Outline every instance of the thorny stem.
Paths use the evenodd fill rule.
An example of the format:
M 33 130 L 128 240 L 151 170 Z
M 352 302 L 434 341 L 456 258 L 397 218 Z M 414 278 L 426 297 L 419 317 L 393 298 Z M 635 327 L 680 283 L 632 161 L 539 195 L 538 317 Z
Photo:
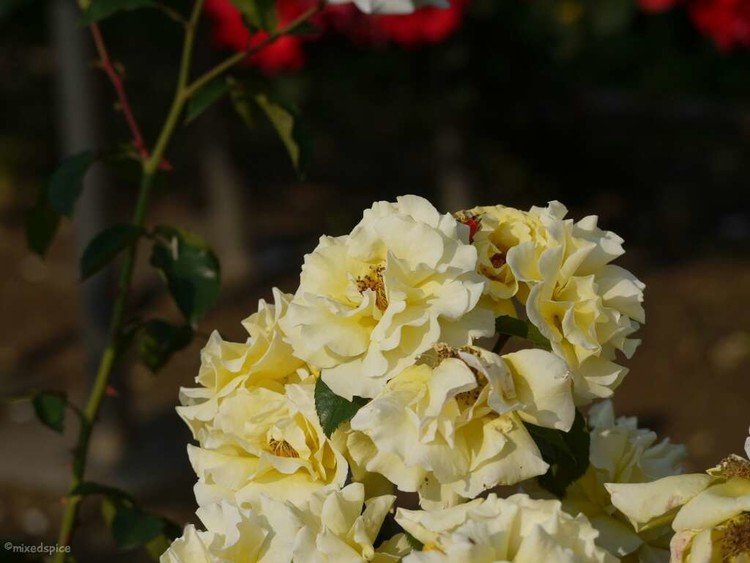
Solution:
M 167 116 L 151 153 L 149 152 L 131 108 L 120 76 L 114 68 L 97 23 L 91 24 L 91 30 L 102 67 L 115 88 L 120 105 L 142 162 L 142 177 L 137 201 L 131 223 L 139 227 L 144 227 L 152 187 L 157 170 L 165 167 L 164 155 L 187 102 L 201 87 L 222 74 L 246 58 L 258 52 L 278 39 L 298 28 L 323 8 L 323 0 L 288 25 L 269 34 L 267 38 L 251 48 L 232 56 L 190 83 L 190 71 L 197 28 L 202 11 L 204 0 L 196 0 L 189 20 L 185 25 L 185 35 L 175 94 Z M 84 479 L 91 436 L 112 371 L 120 351 L 118 347 L 123 324 L 126 303 L 132 281 L 138 246 L 137 240 L 128 250 L 120 272 L 117 295 L 113 308 L 108 340 L 99 365 L 91 392 L 80 418 L 79 435 L 75 449 L 69 495 L 65 499 L 65 506 L 57 544 L 60 549 L 71 544 L 82 496 L 70 495 Z M 58 548 L 54 558 L 54 563 L 65 563 L 66 553 Z

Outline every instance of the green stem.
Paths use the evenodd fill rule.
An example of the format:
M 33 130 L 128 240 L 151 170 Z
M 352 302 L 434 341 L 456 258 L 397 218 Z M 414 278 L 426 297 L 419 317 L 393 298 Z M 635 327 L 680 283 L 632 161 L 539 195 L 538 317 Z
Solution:
M 199 77 L 187 87 L 185 92 L 188 98 L 204 86 L 244 60 L 260 51 L 274 42 L 281 37 L 292 33 L 309 20 L 312 16 L 321 11 L 325 4 L 324 2 L 319 2 L 287 25 L 272 32 L 262 41 L 256 45 L 250 48 L 232 55 L 216 66 Z
M 282 36 L 294 31 L 322 8 L 322 1 L 285 27 L 273 32 L 263 41 L 251 49 L 232 56 L 189 84 L 195 38 L 204 0 L 196 0 L 186 28 L 180 65 L 174 97 L 164 123 L 151 153 L 144 161 L 140 189 L 131 223 L 139 227 L 144 226 L 154 178 L 164 158 L 166 150 L 178 124 L 186 103 L 197 90 L 246 58 L 258 52 Z M 79 434 L 74 456 L 72 475 L 58 539 L 58 548 L 70 545 L 75 528 L 79 508 L 82 498 L 70 494 L 84 479 L 91 436 L 109 381 L 118 353 L 118 343 L 123 323 L 126 303 L 132 281 L 138 246 L 138 240 L 129 249 L 122 266 L 119 279 L 117 296 L 113 308 L 107 345 L 101 359 L 91 392 L 81 417 Z M 67 554 L 59 550 L 54 556 L 53 563 L 64 563 Z
M 113 308 L 108 342 L 101 359 L 90 395 L 80 418 L 80 426 L 78 439 L 74 454 L 72 474 L 69 490 L 70 494 L 84 480 L 91 434 L 97 418 L 101 403 L 106 391 L 117 354 L 118 337 L 121 331 L 127 297 L 131 283 L 137 252 L 137 243 L 131 246 L 125 258 L 121 271 L 118 286 L 118 292 Z M 69 545 L 75 528 L 81 497 L 72 495 L 67 497 L 57 543 L 60 547 Z M 133 218 L 133 224 L 143 227 L 154 175 L 144 173 Z M 57 551 L 54 558 L 55 563 L 64 563 L 66 555 L 63 551 Z
M 123 323 L 126 304 L 131 285 L 138 247 L 138 240 L 129 249 L 122 266 L 118 284 L 118 291 L 111 317 L 108 341 L 100 362 L 90 394 L 81 418 L 78 439 L 75 449 L 70 485 L 57 542 L 60 548 L 70 545 L 75 526 L 82 497 L 70 495 L 84 479 L 91 436 L 110 378 L 118 353 L 118 343 Z M 141 183 L 132 221 L 134 225 L 140 227 L 144 226 L 154 178 L 176 126 L 187 98 L 185 88 L 188 80 L 196 31 L 204 0 L 196 0 L 190 20 L 187 26 L 178 76 L 176 92 L 169 112 L 150 157 L 144 162 Z M 54 563 L 64 563 L 67 554 L 62 551 L 57 551 L 53 559 Z

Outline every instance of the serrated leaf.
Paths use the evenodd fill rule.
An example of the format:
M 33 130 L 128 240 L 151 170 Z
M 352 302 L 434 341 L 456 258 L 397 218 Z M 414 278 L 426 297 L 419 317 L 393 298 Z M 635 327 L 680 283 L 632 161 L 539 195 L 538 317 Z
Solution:
M 111 525 L 113 537 L 117 546 L 124 551 L 145 545 L 163 532 L 165 522 L 162 518 L 146 512 L 137 507 L 123 504 L 117 505 L 115 502 L 115 513 Z
M 48 186 L 45 186 L 40 192 L 37 203 L 26 213 L 25 227 L 27 243 L 30 249 L 40 257 L 44 257 L 56 233 L 60 220 L 60 215 L 50 206 L 48 198 Z
M 121 252 L 130 246 L 142 235 L 143 229 L 134 225 L 120 224 L 111 227 L 98 234 L 88 245 L 84 251 L 80 261 L 80 277 L 84 280 L 96 273 L 107 265 Z
M 54 391 L 43 391 L 35 394 L 32 399 L 33 406 L 38 419 L 45 425 L 59 433 L 63 433 L 64 427 L 65 414 L 67 403 L 67 399 L 65 393 Z
M 86 481 L 79 484 L 71 491 L 70 496 L 102 495 L 113 500 L 124 501 L 135 504 L 134 500 L 130 494 L 123 490 L 93 482 Z
M 191 122 L 199 116 L 211 106 L 222 98 L 230 90 L 226 80 L 222 79 L 215 79 L 204 86 L 195 93 L 190 99 L 187 108 L 185 122 L 186 124 Z
M 252 28 L 267 31 L 272 31 L 276 29 L 278 24 L 278 13 L 276 4 L 276 0 L 229 0 L 245 17 Z
M 309 138 L 300 123 L 299 114 L 294 107 L 281 101 L 278 97 L 268 92 L 262 92 L 255 95 L 255 101 L 259 108 L 264 112 L 279 136 L 287 150 L 293 165 L 298 175 L 303 176 L 306 168 L 309 155 L 310 143 Z
M 90 4 L 84 12 L 81 22 L 85 26 L 105 19 L 121 11 L 132 10 L 143 8 L 154 8 L 158 7 L 157 3 L 153 0 L 91 0 Z
M 543 458 L 550 466 L 546 474 L 537 478 L 540 485 L 547 490 L 560 498 L 564 496 L 566 489 L 586 472 L 589 465 L 590 443 L 590 437 L 585 420 L 578 410 L 572 426 L 569 432 L 540 427 L 529 423 L 524 424 L 539 448 Z
M 546 350 L 550 350 L 551 346 L 548 339 L 542 335 L 536 327 L 532 323 L 509 316 L 501 316 L 496 319 L 495 325 L 497 332 L 500 334 L 519 337 L 530 341 L 539 347 Z
M 169 360 L 173 354 L 189 345 L 193 337 L 193 331 L 188 325 L 177 326 L 158 319 L 152 319 L 143 324 L 137 331 L 137 348 L 139 360 L 147 366 L 152 373 L 157 373 Z
M 220 269 L 217 257 L 202 238 L 187 231 L 168 226 L 158 226 L 155 231 L 156 237 L 150 263 L 161 272 L 165 279 L 173 299 L 190 324 L 194 326 L 213 304 L 218 296 L 220 285 Z
M 330 437 L 340 424 L 347 422 L 356 414 L 359 409 L 367 403 L 367 400 L 359 397 L 355 397 L 350 401 L 336 394 L 319 378 L 316 382 L 314 393 L 314 397 L 316 409 L 321 427 L 326 435 Z
M 92 151 L 86 151 L 68 157 L 63 160 L 52 175 L 50 181 L 48 196 L 51 207 L 60 215 L 71 217 L 76 203 L 83 188 L 83 180 L 88 169 L 97 159 Z

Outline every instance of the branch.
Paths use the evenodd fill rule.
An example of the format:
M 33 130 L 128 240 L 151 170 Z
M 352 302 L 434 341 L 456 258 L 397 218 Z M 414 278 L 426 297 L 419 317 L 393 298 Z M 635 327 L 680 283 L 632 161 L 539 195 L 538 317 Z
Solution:
M 90 28 L 99 58 L 99 65 L 108 77 L 116 92 L 120 108 L 125 118 L 127 124 L 132 136 L 133 143 L 141 160 L 144 161 L 149 158 L 149 152 L 146 146 L 144 139 L 134 115 L 125 90 L 122 78 L 116 70 L 112 62 L 102 36 L 101 31 L 97 23 L 91 23 Z
M 308 21 L 312 17 L 323 9 L 325 2 L 321 0 L 314 6 L 306 11 L 297 18 L 285 26 L 270 32 L 266 38 L 256 45 L 234 54 L 229 57 L 215 67 L 203 74 L 188 86 L 185 91 L 185 95 L 189 98 L 205 85 L 248 57 L 252 56 L 256 54 L 273 43 L 282 36 L 288 35 Z

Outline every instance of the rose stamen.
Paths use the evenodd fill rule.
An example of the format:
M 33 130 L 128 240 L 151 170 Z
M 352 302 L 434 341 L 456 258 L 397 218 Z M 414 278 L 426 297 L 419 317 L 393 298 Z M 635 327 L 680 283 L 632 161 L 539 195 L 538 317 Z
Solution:
M 750 554 L 750 513 L 746 512 L 728 522 L 724 528 L 721 542 L 722 544 L 723 560 L 727 561 L 744 554 Z
M 293 458 L 298 458 L 299 456 L 298 452 L 285 440 L 278 440 L 271 438 L 268 443 L 269 451 L 275 455 L 280 457 Z
M 388 306 L 388 302 L 383 277 L 383 272 L 385 268 L 383 265 L 380 265 L 371 267 L 370 273 L 364 276 L 357 278 L 356 283 L 357 289 L 361 295 L 366 291 L 370 290 L 374 292 L 376 297 L 376 306 L 380 311 L 384 311 Z

